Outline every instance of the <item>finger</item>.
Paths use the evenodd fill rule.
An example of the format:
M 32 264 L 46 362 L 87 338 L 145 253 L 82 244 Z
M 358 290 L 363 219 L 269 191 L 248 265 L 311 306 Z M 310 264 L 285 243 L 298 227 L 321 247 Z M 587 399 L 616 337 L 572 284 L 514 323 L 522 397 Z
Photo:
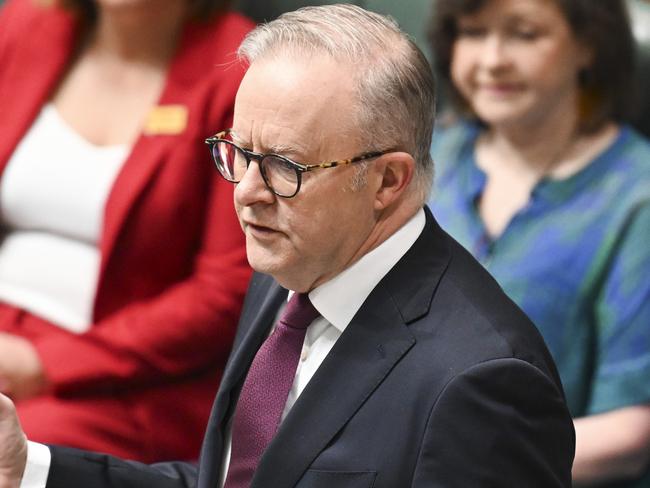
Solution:
M 0 393 L 0 422 L 6 421 L 8 419 L 16 417 L 16 413 L 15 406 L 12 400 L 4 394 Z
M 28 447 L 27 446 L 27 439 L 21 428 L 13 402 L 7 396 L 0 394 L 0 486 L 20 486 L 21 480 L 24 474 L 26 464 Z

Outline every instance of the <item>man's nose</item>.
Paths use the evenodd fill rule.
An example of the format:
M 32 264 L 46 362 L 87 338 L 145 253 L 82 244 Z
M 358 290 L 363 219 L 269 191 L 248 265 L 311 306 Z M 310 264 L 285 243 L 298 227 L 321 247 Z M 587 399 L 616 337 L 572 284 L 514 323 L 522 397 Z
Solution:
M 262 175 L 259 164 L 255 161 L 251 161 L 249 166 L 241 180 L 236 186 L 235 191 L 235 199 L 238 204 L 244 206 L 249 206 L 258 203 L 262 203 L 271 204 L 275 199 L 275 195 L 267 186 Z

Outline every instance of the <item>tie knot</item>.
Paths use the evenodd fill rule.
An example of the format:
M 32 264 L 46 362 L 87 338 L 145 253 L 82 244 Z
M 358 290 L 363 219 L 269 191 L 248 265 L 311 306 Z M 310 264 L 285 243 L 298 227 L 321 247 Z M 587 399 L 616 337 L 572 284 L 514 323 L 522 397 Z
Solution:
M 281 323 L 289 327 L 297 329 L 305 329 L 310 325 L 313 320 L 317 318 L 320 314 L 313 305 L 310 300 L 308 294 L 304 293 L 294 293 L 294 294 L 289 301 L 280 319 Z

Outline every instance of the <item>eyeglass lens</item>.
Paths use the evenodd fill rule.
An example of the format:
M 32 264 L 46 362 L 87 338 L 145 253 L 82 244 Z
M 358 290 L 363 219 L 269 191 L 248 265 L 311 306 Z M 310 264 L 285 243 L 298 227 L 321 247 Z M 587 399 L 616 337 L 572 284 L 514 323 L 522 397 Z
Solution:
M 292 196 L 297 192 L 299 179 L 298 172 L 289 161 L 281 157 L 273 155 L 267 155 L 257 162 L 260 166 L 260 170 L 269 188 L 277 194 L 281 196 Z M 233 182 L 239 182 L 243 178 L 248 166 L 246 154 L 239 148 L 233 144 L 226 141 L 220 141 L 215 143 L 212 150 L 215 161 L 219 170 L 226 179 Z

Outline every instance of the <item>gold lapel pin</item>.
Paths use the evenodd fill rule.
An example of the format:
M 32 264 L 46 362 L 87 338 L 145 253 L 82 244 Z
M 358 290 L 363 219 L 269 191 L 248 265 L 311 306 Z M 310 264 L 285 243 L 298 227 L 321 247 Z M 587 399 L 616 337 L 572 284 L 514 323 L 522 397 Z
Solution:
M 186 128 L 188 123 L 189 111 L 186 105 L 174 104 L 168 105 L 160 105 L 153 108 L 149 113 L 146 120 L 143 132 L 147 135 L 176 135 L 182 133 Z

